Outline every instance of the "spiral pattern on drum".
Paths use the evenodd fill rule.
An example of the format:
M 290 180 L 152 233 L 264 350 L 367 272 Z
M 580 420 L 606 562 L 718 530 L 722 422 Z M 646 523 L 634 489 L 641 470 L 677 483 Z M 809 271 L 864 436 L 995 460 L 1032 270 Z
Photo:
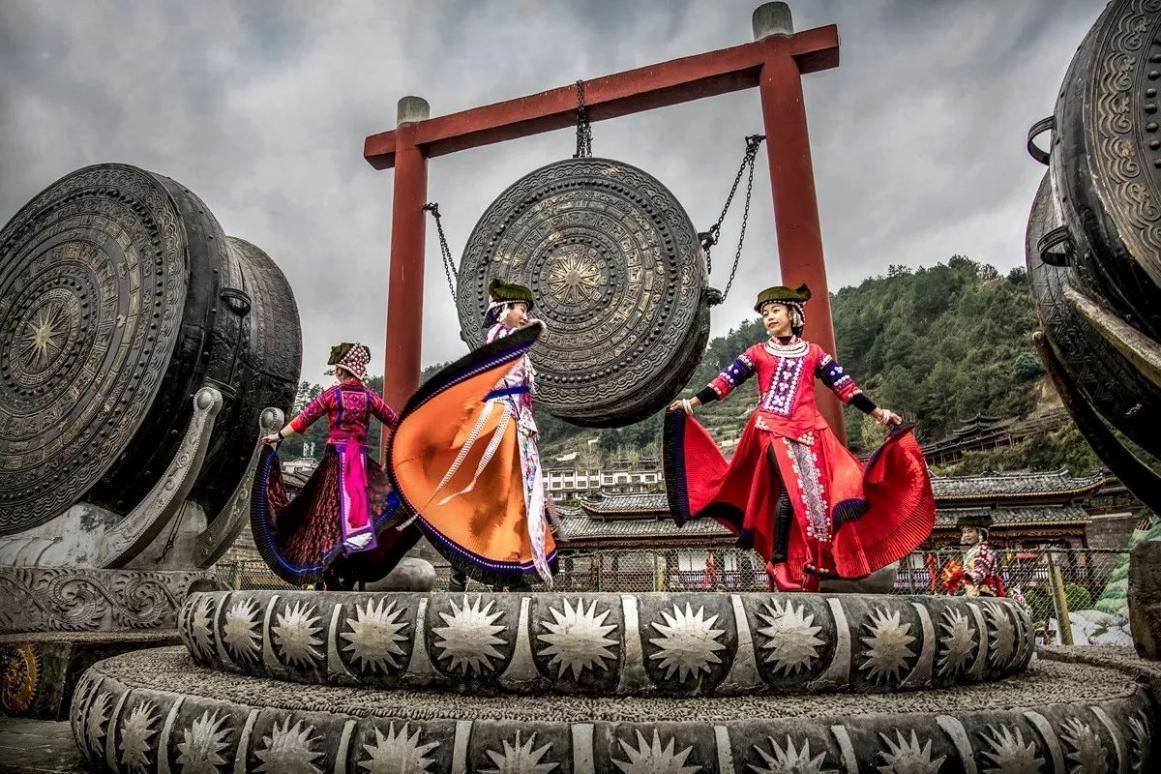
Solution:
M 677 199 L 657 180 L 637 168 L 609 159 L 582 158 L 553 163 L 521 178 L 488 207 L 469 238 L 459 271 L 458 310 L 464 340 L 475 346 L 483 341 L 482 320 L 488 303 L 487 285 L 494 276 L 531 287 L 536 300 L 534 315 L 546 322 L 548 331 L 532 352 L 538 378 L 537 404 L 565 420 L 585 425 L 616 426 L 642 418 L 662 407 L 685 383 L 698 359 L 687 357 L 691 348 L 699 355 L 709 331 L 702 301 L 705 279 L 704 261 L 695 229 Z
M 140 426 L 160 386 L 180 329 L 188 271 L 184 230 L 164 188 L 147 172 L 123 165 L 101 165 L 71 173 L 33 199 L 0 232 L 0 534 L 9 534 L 43 523 L 70 505 L 105 473 Z

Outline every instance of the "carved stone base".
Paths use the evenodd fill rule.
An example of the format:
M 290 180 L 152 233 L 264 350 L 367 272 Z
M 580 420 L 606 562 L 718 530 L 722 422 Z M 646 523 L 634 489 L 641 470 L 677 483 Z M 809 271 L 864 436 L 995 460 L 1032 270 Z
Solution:
M 1039 660 L 1027 674 L 995 684 L 880 695 L 791 695 L 702 699 L 586 696 L 481 696 L 425 691 L 304 686 L 200 668 L 182 649 L 157 649 L 107 660 L 87 671 L 76 693 L 70 718 L 77 744 L 92 766 L 109 771 L 230 771 L 325 772 L 388 771 L 405 760 L 417 771 L 595 772 L 624 771 L 677 774 L 756 771 L 843 772 L 1057 771 L 1155 771 L 1153 709 L 1145 689 L 1114 668 Z
M 0 634 L 63 631 L 120 631 L 175 628 L 177 612 L 188 595 L 194 591 L 222 588 L 212 573 L 201 571 L 104 570 L 70 567 L 0 567 Z
M 1128 593 L 1131 629 L 1137 653 L 1144 658 L 1161 661 L 1161 541 L 1144 541 L 1135 546 L 1130 554 Z
M 547 693 L 614 695 L 749 695 L 765 693 L 849 691 L 874 693 L 995 680 L 1024 671 L 1032 656 L 1035 638 L 1027 611 L 1009 600 L 848 594 L 692 593 L 586 594 L 305 592 L 301 591 L 238 591 L 193 594 L 181 611 L 178 628 L 196 661 L 212 668 L 316 684 L 469 688 L 476 693 Z

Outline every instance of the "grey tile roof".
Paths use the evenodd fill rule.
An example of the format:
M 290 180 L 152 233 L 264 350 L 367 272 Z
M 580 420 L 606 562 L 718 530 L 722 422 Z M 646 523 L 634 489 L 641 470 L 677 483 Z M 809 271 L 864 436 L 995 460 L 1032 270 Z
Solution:
M 594 519 L 582 509 L 557 508 L 563 526 L 557 537 L 565 541 L 596 538 L 621 539 L 645 539 L 663 537 L 673 538 L 682 537 L 698 538 L 729 537 L 731 532 L 713 519 L 697 519 L 679 528 L 670 518 L 660 519 L 649 518 L 604 520 Z
M 936 527 L 954 527 L 960 517 L 968 514 L 989 513 L 994 520 L 993 526 L 1001 526 L 1046 525 L 1068 523 L 1087 523 L 1092 519 L 1081 506 L 1076 505 L 1017 508 L 949 508 L 937 510 Z

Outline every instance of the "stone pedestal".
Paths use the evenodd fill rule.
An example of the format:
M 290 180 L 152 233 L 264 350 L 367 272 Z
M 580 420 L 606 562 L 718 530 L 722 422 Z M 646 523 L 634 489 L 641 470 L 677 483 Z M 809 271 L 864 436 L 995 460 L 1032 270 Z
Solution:
M 1139 655 L 1150 660 L 1161 660 L 1161 541 L 1145 541 L 1133 548 L 1130 555 L 1128 594 L 1130 624 L 1135 646 Z

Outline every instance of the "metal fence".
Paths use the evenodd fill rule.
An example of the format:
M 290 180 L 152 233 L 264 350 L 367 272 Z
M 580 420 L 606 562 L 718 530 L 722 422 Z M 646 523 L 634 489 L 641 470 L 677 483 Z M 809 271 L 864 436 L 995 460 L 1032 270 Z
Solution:
M 734 548 L 668 550 L 611 550 L 563 555 L 553 591 L 574 592 L 721 591 L 765 591 L 769 588 L 762 560 L 751 551 Z M 1033 549 L 1000 549 L 1001 574 L 1007 589 L 1019 589 L 1038 621 L 1056 617 L 1062 603 L 1071 611 L 1098 609 L 1114 613 L 1124 598 L 1128 552 L 1090 549 L 1037 548 Z M 912 553 L 900 562 L 892 591 L 897 594 L 947 594 L 940 577 L 950 562 L 963 562 L 963 552 L 956 549 Z M 227 587 L 237 589 L 280 589 L 293 588 L 273 575 L 260 559 L 217 564 L 217 577 Z M 446 590 L 451 569 L 437 564 L 436 590 Z M 472 581 L 468 590 L 485 590 L 489 588 Z

